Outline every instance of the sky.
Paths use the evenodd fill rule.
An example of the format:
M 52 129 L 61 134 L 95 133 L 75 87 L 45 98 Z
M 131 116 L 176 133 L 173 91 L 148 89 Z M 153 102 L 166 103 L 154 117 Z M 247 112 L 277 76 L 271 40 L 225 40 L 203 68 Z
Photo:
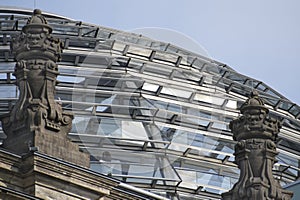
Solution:
M 149 32 L 161 33 L 161 39 L 158 33 L 155 39 L 167 40 L 185 48 L 199 52 L 231 67 L 238 72 L 265 83 L 293 102 L 300 104 L 300 64 L 299 60 L 300 56 L 300 0 L 253 0 L 249 1 L 231 0 L 146 0 L 83 0 L 0 0 L 0 6 L 14 6 L 33 9 L 38 8 L 44 11 L 61 15 L 77 20 L 125 31 L 141 32 L 145 34 Z M 167 32 L 172 32 L 172 37 L 162 37 Z M 187 37 L 191 41 L 185 42 Z

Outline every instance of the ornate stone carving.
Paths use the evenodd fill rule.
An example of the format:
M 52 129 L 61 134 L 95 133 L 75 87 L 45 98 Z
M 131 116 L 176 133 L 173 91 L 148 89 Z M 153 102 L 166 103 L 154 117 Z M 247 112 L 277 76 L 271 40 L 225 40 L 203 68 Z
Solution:
M 268 116 L 269 111 L 264 105 L 263 101 L 258 96 L 257 92 L 253 92 L 248 100 L 240 108 L 242 116 L 234 120 L 230 124 L 230 128 L 232 131 L 234 140 L 238 141 L 235 147 L 235 160 L 240 170 L 240 177 L 238 181 L 230 191 L 222 194 L 222 200 L 229 200 L 288 200 L 292 198 L 292 192 L 283 190 L 278 181 L 274 179 L 272 172 L 273 165 L 276 161 L 275 157 L 278 153 L 276 150 L 276 146 L 275 142 L 281 126 L 279 121 Z
M 54 95 L 55 91 L 56 79 L 59 73 L 56 62 L 60 60 L 63 47 L 62 41 L 51 36 L 52 28 L 48 25 L 46 20 L 42 15 L 40 10 L 36 9 L 31 17 L 23 28 L 21 34 L 11 41 L 11 50 L 15 56 L 16 62 L 14 74 L 16 77 L 16 84 L 19 89 L 19 98 L 9 115 L 1 117 L 3 130 L 7 136 L 3 143 L 3 147 L 18 154 L 27 154 L 31 151 L 36 151 L 83 166 L 89 167 L 89 155 L 80 151 L 78 145 L 70 141 L 67 137 L 72 125 L 73 114 L 62 110 L 62 106 L 60 102 L 56 102 Z
M 33 16 L 28 21 L 26 26 L 24 26 L 20 35 L 11 42 L 11 49 L 15 56 L 16 62 L 15 70 L 14 74 L 17 80 L 16 83 L 20 92 L 19 99 L 11 112 L 9 120 L 4 120 L 4 130 L 9 133 L 26 127 L 24 126 L 29 126 L 30 130 L 40 129 L 41 130 L 46 129 L 58 132 L 63 128 L 66 133 L 70 130 L 73 116 L 69 113 L 63 112 L 60 104 L 55 102 L 54 95 L 57 75 L 59 74 L 56 62 L 60 60 L 63 46 L 61 41 L 51 36 L 52 29 L 47 23 L 46 19 L 41 15 L 41 11 L 36 9 Z
M 268 114 L 269 110 L 265 107 L 263 101 L 258 96 L 255 91 L 250 98 L 243 104 L 240 110 L 243 115 L 239 118 L 234 120 L 230 123 L 230 128 L 233 132 L 234 136 L 234 140 L 238 141 L 247 139 L 252 138 L 259 138 L 270 139 L 275 141 L 279 132 L 281 125 L 278 120 L 269 117 Z

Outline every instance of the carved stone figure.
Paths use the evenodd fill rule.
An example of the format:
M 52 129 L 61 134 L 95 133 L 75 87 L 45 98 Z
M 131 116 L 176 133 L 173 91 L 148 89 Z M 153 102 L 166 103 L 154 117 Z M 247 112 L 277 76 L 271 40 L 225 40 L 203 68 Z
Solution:
M 234 140 L 238 141 L 235 147 L 235 160 L 240 170 L 240 177 L 238 181 L 230 191 L 222 194 L 222 200 L 290 200 L 294 194 L 289 191 L 283 190 L 278 181 L 273 177 L 272 170 L 275 161 L 275 157 L 278 153 L 276 150 L 276 146 L 275 142 L 281 126 L 280 122 L 268 115 L 269 110 L 265 107 L 262 99 L 258 97 L 258 92 L 253 92 L 248 100 L 240 108 L 242 116 L 230 122 L 230 128 L 232 131 Z
M 15 130 L 21 128 L 25 125 L 29 125 L 31 130 L 44 128 L 58 131 L 65 126 L 70 126 L 72 115 L 70 114 L 63 113 L 60 105 L 55 102 L 54 95 L 56 80 L 58 73 L 57 65 L 56 63 L 60 58 L 62 50 L 62 43 L 57 39 L 53 38 L 50 34 L 52 32 L 52 28 L 48 26 L 45 18 L 41 15 L 41 11 L 37 9 L 34 11 L 34 15 L 29 19 L 27 25 L 23 27 L 21 35 L 17 38 L 15 38 L 11 44 L 11 51 L 15 54 L 16 64 L 14 75 L 17 77 L 17 84 L 20 92 L 20 96 L 11 113 L 10 118 L 4 125 L 5 130 L 11 129 Z M 30 123 L 23 123 L 27 121 Z M 14 123 L 13 127 L 10 126 Z
M 7 138 L 3 143 L 3 147 L 19 154 L 25 154 L 31 149 L 39 149 L 39 151 L 55 156 L 59 156 L 62 158 L 68 158 L 67 153 L 62 151 L 69 151 L 76 149 L 77 152 L 79 147 L 67 139 L 67 135 L 71 129 L 73 114 L 68 112 L 63 111 L 61 103 L 55 101 L 54 95 L 55 91 L 56 79 L 59 73 L 56 62 L 60 60 L 63 47 L 63 43 L 51 35 L 52 29 L 47 23 L 46 19 L 42 15 L 40 10 L 35 9 L 32 18 L 29 18 L 27 24 L 23 27 L 20 35 L 12 40 L 11 45 L 11 50 L 15 57 L 16 63 L 14 74 L 16 77 L 16 83 L 19 89 L 19 98 L 11 112 L 8 116 L 2 116 L 2 126 Z M 79 158 L 77 161 L 84 160 L 84 165 L 88 165 L 88 159 Z M 54 146 L 59 145 L 64 146 L 64 150 L 60 146 L 60 153 Z M 69 156 L 69 160 L 74 161 L 73 157 Z

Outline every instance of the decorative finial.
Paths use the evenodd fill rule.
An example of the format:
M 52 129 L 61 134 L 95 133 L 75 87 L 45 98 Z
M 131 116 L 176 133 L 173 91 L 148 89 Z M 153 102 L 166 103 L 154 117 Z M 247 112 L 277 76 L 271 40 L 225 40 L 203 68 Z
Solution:
M 258 109 L 267 113 L 270 111 L 265 107 L 263 99 L 259 97 L 259 95 L 257 91 L 252 91 L 250 95 L 250 96 L 241 107 L 240 109 L 242 114 L 243 114 L 249 110 L 253 110 Z
M 268 116 L 269 110 L 264 104 L 263 100 L 259 97 L 257 92 L 253 91 L 250 96 L 240 108 L 242 115 L 241 117 L 230 122 L 230 128 L 232 131 L 234 140 L 239 141 L 252 138 L 259 138 L 270 139 L 276 141 L 277 136 L 281 127 L 281 125 L 279 121 Z
M 29 18 L 27 24 L 22 28 L 22 32 L 20 38 L 13 38 L 11 45 L 11 49 L 17 61 L 24 60 L 29 60 L 32 58 L 39 58 L 53 60 L 51 61 L 56 62 L 60 60 L 63 47 L 63 43 L 56 38 L 51 36 L 52 28 L 48 25 L 45 17 L 41 14 L 41 10 L 35 9 L 33 12 L 33 16 Z M 25 37 L 27 39 L 21 39 Z
M 33 12 L 34 15 L 41 15 L 42 13 L 43 12 L 39 9 L 35 9 Z
M 43 32 L 47 34 L 49 34 L 52 32 L 52 28 L 47 24 L 47 22 L 46 18 L 42 15 L 42 11 L 40 9 L 36 9 L 33 11 L 33 15 L 28 19 L 27 24 L 27 25 L 22 28 L 22 31 L 25 33 L 32 33 Z
M 40 9 L 36 9 L 33 11 L 33 15 L 32 17 L 28 19 L 27 24 L 47 24 L 47 22 L 45 18 L 42 14 L 42 11 Z

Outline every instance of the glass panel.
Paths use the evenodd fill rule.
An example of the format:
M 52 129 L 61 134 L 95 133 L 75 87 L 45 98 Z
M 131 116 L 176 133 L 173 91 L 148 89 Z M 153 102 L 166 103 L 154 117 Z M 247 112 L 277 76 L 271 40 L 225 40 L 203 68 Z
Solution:
M 128 66 L 130 68 L 132 68 L 136 70 L 141 70 L 141 69 L 144 65 L 143 61 L 142 63 L 141 60 L 135 59 L 136 58 L 131 58 L 129 63 Z
M 147 140 L 149 139 L 146 131 L 142 123 L 143 122 L 126 121 L 122 121 L 122 138 L 134 139 Z
M 258 90 L 265 91 L 265 90 L 267 87 L 264 83 L 260 83 L 257 87 Z
M 282 176 L 287 176 L 284 174 L 288 174 L 296 179 L 298 176 L 298 170 L 295 169 L 298 169 L 299 161 L 299 160 L 290 156 L 286 155 L 282 153 L 279 153 L 278 157 L 277 155 L 278 163 L 275 164 L 274 169 L 279 172 L 277 175 Z M 292 166 L 296 166 L 297 167 L 292 167 Z
M 214 128 L 222 130 L 229 130 L 229 128 L 227 124 L 220 123 L 214 122 L 212 126 L 212 128 Z
M 159 85 L 152 84 L 150 83 L 146 83 L 146 81 L 143 85 L 142 89 L 145 90 L 149 91 L 156 92 L 159 87 Z
M 228 100 L 227 104 L 226 102 L 226 107 L 229 108 L 233 109 L 237 109 L 237 101 L 233 100 Z
M 247 76 L 247 80 L 248 79 L 245 84 L 246 85 L 252 88 L 256 88 L 258 84 L 259 84 L 261 83 L 255 80 L 251 79 L 250 80 Z
M 151 48 L 158 50 L 160 50 L 164 51 L 166 49 L 167 45 L 167 43 L 165 43 L 157 41 L 152 41 L 151 46 Z
M 141 48 L 141 47 L 130 46 L 128 50 L 128 53 L 133 53 L 131 54 L 139 55 L 145 57 L 149 57 L 152 52 L 152 50 L 150 49 Z
M 299 114 L 300 110 L 300 109 L 297 105 L 293 105 L 295 106 L 291 107 L 290 112 L 291 113 L 295 116 L 297 116 Z
M 0 73 L 0 79 L 5 80 L 7 80 L 7 74 L 5 73 Z
M 174 53 L 178 53 L 179 50 L 178 47 L 175 46 L 171 44 L 167 46 L 166 52 Z
M 76 76 L 78 77 L 69 76 L 59 75 L 57 78 L 58 81 L 64 83 L 62 82 L 71 83 L 80 83 L 84 81 L 86 79 L 82 77 L 80 77 Z
M 210 122 L 210 120 L 201 119 L 194 117 L 195 118 L 191 117 L 183 117 L 181 121 L 182 122 L 184 123 L 195 124 L 205 127 L 207 127 Z
M 81 29 L 82 35 L 81 33 L 82 37 L 90 37 L 94 38 L 95 37 L 97 32 L 97 28 L 87 27 L 82 27 Z
M 164 61 L 167 61 L 172 63 L 176 63 L 177 59 L 178 61 L 178 57 L 177 55 L 167 54 L 163 52 L 156 52 L 155 56 L 155 60 L 156 59 Z
M 160 75 L 166 76 L 169 77 L 172 72 L 172 68 L 170 68 L 162 67 L 162 66 L 158 64 L 156 65 L 152 64 L 148 64 L 146 65 L 145 66 L 145 72 L 149 72 L 155 75 L 155 76 Z
M 203 191 L 206 191 L 220 194 L 225 191 L 231 189 L 235 183 L 238 179 L 236 178 L 226 177 L 219 175 L 218 174 L 215 170 L 211 169 L 204 169 L 203 167 L 203 171 L 189 171 L 177 170 L 179 174 L 182 179 L 182 184 L 181 182 L 180 186 L 189 188 L 193 189 L 197 189 L 199 186 L 203 186 Z
M 109 38 L 109 37 L 111 34 L 111 32 L 107 30 L 101 29 L 100 28 L 98 35 L 99 38 Z
M 195 171 L 188 171 L 178 170 L 180 176 L 182 180 L 182 184 L 181 182 L 180 186 L 188 188 L 195 189 L 193 190 L 197 189 L 197 172 Z
M 16 86 L 14 85 L 1 85 L 0 90 L 0 98 L 17 98 L 18 96 L 18 90 Z
M 13 20 L 8 21 L 10 20 L 5 20 L 7 21 L 2 21 L 0 22 L 0 26 L 1 30 L 14 30 L 15 25 L 15 21 Z
M 279 108 L 287 111 L 288 110 L 292 107 L 290 106 L 293 106 L 293 104 L 288 102 L 280 101 L 279 106 Z
M 223 104 L 224 100 L 224 98 L 216 97 L 204 94 L 200 94 L 198 93 L 196 94 L 194 99 L 198 101 L 205 102 L 205 103 L 214 104 L 219 106 Z
M 244 96 L 248 96 L 250 92 L 249 89 L 249 88 L 244 87 L 240 85 L 234 85 L 231 91 L 235 92 Z
M 214 64 L 212 63 L 207 63 L 205 66 L 204 70 L 209 73 L 211 74 L 215 74 L 220 75 L 221 73 L 220 72 L 220 68 Z
M 170 95 L 175 97 L 188 98 L 191 96 L 192 92 L 182 90 L 168 87 L 163 87 L 163 89 L 161 91 L 162 94 L 165 94 Z
M 148 47 L 150 47 L 152 42 L 150 41 L 152 40 L 148 40 L 143 38 L 139 38 L 137 44 Z
M 122 43 L 116 41 L 113 46 L 113 50 L 120 51 L 122 52 L 125 48 L 126 44 Z
M 266 97 L 264 98 L 265 102 L 266 103 L 274 107 L 276 104 L 277 106 L 278 100 L 278 99 Z
M 79 28 L 80 27 L 70 26 L 55 24 L 53 24 L 52 26 L 53 30 L 52 34 L 61 34 L 74 36 L 78 36 Z
M 203 69 L 201 68 L 205 67 L 203 66 L 207 64 L 207 61 L 198 59 L 196 59 L 193 64 L 193 66 L 199 69 Z
M 113 41 L 114 40 L 107 40 L 103 41 L 99 41 L 96 47 L 94 47 L 98 49 L 96 50 L 110 50 L 112 49 Z
M 275 92 L 270 89 L 269 88 L 266 92 L 266 94 L 268 94 L 274 97 L 280 98 L 280 96 L 278 96 Z
M 13 72 L 14 71 L 15 63 L 16 62 L 0 62 L 0 70 L 7 70 Z
M 184 78 L 188 80 L 193 80 L 191 81 L 199 82 L 199 81 L 201 78 L 203 76 L 198 73 L 192 72 L 192 71 L 190 72 L 179 72 L 176 73 L 175 76 L 176 77 Z M 177 73 L 179 74 L 180 73 L 181 76 L 177 75 Z
M 91 168 L 96 171 L 102 173 L 107 174 L 111 174 L 116 177 L 125 177 L 127 182 L 134 181 L 145 183 L 145 181 L 151 183 L 151 180 L 168 180 L 168 185 L 174 185 L 180 180 L 172 167 L 170 162 L 166 158 L 162 156 L 158 156 L 150 153 L 146 154 L 142 152 L 127 152 L 115 150 L 111 149 L 113 150 L 107 151 L 97 151 L 94 155 L 98 155 L 95 160 L 91 163 Z
M 237 82 L 241 84 L 244 84 L 247 79 L 246 77 L 233 73 L 227 73 L 229 74 L 224 77 L 227 78 L 231 80 L 232 81 Z
M 111 40 L 112 39 L 118 40 L 124 42 L 135 43 L 133 44 L 137 43 L 138 39 L 137 37 L 133 35 L 129 35 L 124 33 L 119 32 L 119 33 L 114 34 L 111 36 Z

